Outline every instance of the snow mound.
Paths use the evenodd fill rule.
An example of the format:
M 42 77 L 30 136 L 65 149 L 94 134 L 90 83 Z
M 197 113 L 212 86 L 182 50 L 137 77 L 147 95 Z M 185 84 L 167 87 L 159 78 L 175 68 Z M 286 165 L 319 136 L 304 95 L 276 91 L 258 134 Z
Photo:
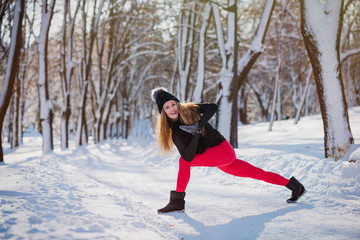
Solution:
M 358 149 L 352 152 L 349 158 L 349 161 L 352 162 L 360 161 L 360 148 L 358 148 Z

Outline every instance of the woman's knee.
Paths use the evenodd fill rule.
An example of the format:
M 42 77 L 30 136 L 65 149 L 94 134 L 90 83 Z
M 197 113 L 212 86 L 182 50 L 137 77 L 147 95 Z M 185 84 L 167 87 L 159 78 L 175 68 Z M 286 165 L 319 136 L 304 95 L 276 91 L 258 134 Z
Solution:
M 179 159 L 179 166 L 180 168 L 185 167 L 190 167 L 190 163 L 186 161 L 181 157 Z

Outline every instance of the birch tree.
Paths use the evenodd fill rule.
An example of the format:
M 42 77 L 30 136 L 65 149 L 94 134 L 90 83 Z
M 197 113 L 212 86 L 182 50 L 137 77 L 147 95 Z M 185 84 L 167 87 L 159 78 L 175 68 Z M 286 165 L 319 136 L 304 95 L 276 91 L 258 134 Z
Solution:
M 208 3 L 206 3 L 202 16 L 202 23 L 200 28 L 199 37 L 198 57 L 197 68 L 197 74 L 196 83 L 193 95 L 193 102 L 198 102 L 198 103 L 202 102 L 204 88 L 205 74 L 205 53 L 206 35 L 209 24 L 209 22 L 211 18 L 211 5 Z
M 219 51 L 221 56 L 222 62 L 222 67 L 221 71 L 220 78 L 221 87 L 217 98 L 219 102 L 219 108 L 218 117 L 217 128 L 223 135 L 226 139 L 230 140 L 231 127 L 231 123 L 232 109 L 233 103 L 231 94 L 235 92 L 232 91 L 234 76 L 234 65 L 235 53 L 234 49 L 235 45 L 235 25 L 236 27 L 235 16 L 236 6 L 234 0 L 229 0 L 228 4 L 229 8 L 233 7 L 232 11 L 228 11 L 227 22 L 227 38 L 225 42 L 222 24 L 219 9 L 219 5 L 215 3 L 211 3 L 212 5 L 218 43 Z
M 282 46 L 282 32 L 285 19 L 287 6 L 289 1 L 287 0 L 283 6 L 282 7 L 281 19 L 280 24 L 277 35 L 277 42 L 276 61 L 277 63 L 275 71 L 275 84 L 273 94 L 273 99 L 271 111 L 271 115 L 269 125 L 269 131 L 273 131 L 272 130 L 273 123 L 275 119 L 275 112 L 276 112 L 278 116 L 278 120 L 282 119 L 281 118 L 281 96 L 280 91 L 281 93 L 280 86 L 280 73 L 282 65 L 282 54 L 281 50 Z M 277 110 L 276 108 L 277 105 Z
M 341 63 L 343 67 L 344 84 L 346 88 L 345 92 L 347 97 L 349 107 L 360 105 L 360 91 L 359 70 L 360 46 L 359 41 L 356 40 L 360 34 L 358 30 L 360 26 L 360 1 L 355 1 L 350 0 L 345 3 L 344 9 L 343 32 L 343 36 L 340 45 L 340 57 Z
M 348 113 L 347 105 L 344 93 L 344 88 L 342 79 L 339 46 L 341 34 L 344 2 L 343 0 L 301 0 L 301 29 L 305 44 L 310 60 L 313 69 L 323 122 L 324 132 L 325 157 L 337 160 L 345 156 L 348 149 L 354 141 L 350 127 Z
M 109 16 L 105 16 L 105 20 L 101 22 L 101 26 L 97 32 L 95 39 L 97 56 L 97 71 L 91 79 L 92 98 L 94 102 L 94 113 L 95 124 L 94 128 L 95 134 L 95 143 L 106 139 L 106 130 L 109 119 L 110 111 L 112 106 L 121 81 L 119 75 L 119 69 L 116 67 L 120 65 L 122 59 L 124 50 L 121 46 L 122 43 L 124 47 L 128 43 L 121 41 L 129 38 L 129 33 L 125 31 L 129 29 L 126 19 L 130 19 L 130 23 L 134 19 L 126 15 L 129 13 L 122 14 L 122 9 L 115 9 L 119 6 L 113 1 L 111 1 L 109 7 Z M 107 58 L 104 57 L 104 52 L 105 46 L 108 46 Z M 110 29 L 107 31 L 103 29 Z
M 92 63 L 92 56 L 95 39 L 97 33 L 100 16 L 104 5 L 104 0 L 100 0 L 99 4 L 98 6 L 96 0 L 94 2 L 93 9 L 89 31 L 87 34 L 87 21 L 86 2 L 87 1 L 83 0 L 81 8 L 82 10 L 82 36 L 81 57 L 78 76 L 78 87 L 80 99 L 79 98 L 78 108 L 79 106 L 78 119 L 76 133 L 76 142 L 77 146 L 85 144 L 88 142 L 87 128 L 86 117 L 86 107 L 88 91 L 88 87 L 90 80 L 91 69 Z
M 53 108 L 52 103 L 49 97 L 48 82 L 48 64 L 47 60 L 48 50 L 48 45 L 49 31 L 53 14 L 55 4 L 56 0 L 51 0 L 50 5 L 47 0 L 42 0 L 42 8 L 41 15 L 40 32 L 38 36 L 35 36 L 36 45 L 37 45 L 38 59 L 38 88 L 40 107 L 40 121 L 43 144 L 43 154 L 47 154 L 53 152 L 53 134 L 52 136 Z M 34 34 L 35 35 L 34 30 L 32 30 Z
M 176 45 L 177 67 L 179 75 L 179 79 L 177 83 L 177 95 L 181 101 L 189 100 L 189 91 L 190 85 L 191 69 L 193 65 L 192 57 L 194 53 L 195 33 L 195 29 L 198 21 L 197 6 L 197 2 L 191 2 L 187 0 L 183 0 L 181 5 L 182 7 L 180 15 L 179 13 L 178 30 L 176 38 Z
M 15 79 L 18 73 L 18 68 L 20 52 L 22 45 L 22 25 L 25 5 L 24 1 L 20 0 L 16 0 L 14 10 L 12 27 L 11 34 L 11 40 L 9 49 L 8 53 L 8 57 L 6 69 L 5 76 L 0 94 L 0 162 L 4 161 L 3 155 L 2 142 L 2 131 L 3 123 L 7 109 L 9 105 L 14 86 Z
M 64 13 L 63 26 L 61 40 L 60 59 L 61 57 L 60 75 L 62 83 L 63 106 L 61 112 L 61 124 L 60 128 L 61 134 L 61 147 L 63 150 L 68 148 L 68 132 L 69 120 L 71 112 L 70 99 L 70 90 L 71 82 L 73 75 L 75 65 L 73 61 L 73 39 L 75 23 L 76 16 L 78 12 L 80 5 L 80 1 L 78 1 L 73 16 L 71 14 L 71 7 L 70 0 L 64 0 Z
M 233 10 L 228 12 L 228 18 L 227 41 L 225 42 L 222 31 L 220 16 L 217 4 L 212 3 L 214 17 L 220 54 L 222 59 L 222 67 L 220 79 L 221 87 L 217 97 L 220 107 L 219 107 L 217 127 L 227 140 L 231 138 L 231 143 L 235 145 L 237 142 L 236 130 L 237 131 L 237 110 L 233 112 L 233 103 L 237 102 L 237 98 L 239 90 L 250 70 L 263 50 L 263 45 L 271 17 L 272 12 L 275 4 L 275 0 L 267 0 L 265 3 L 256 34 L 252 41 L 251 45 L 245 54 L 236 61 L 236 69 L 234 72 L 234 54 L 235 32 L 236 28 L 232 26 L 236 24 L 235 19 L 235 13 L 236 9 L 232 9 L 233 6 L 236 6 L 234 1 L 229 0 L 227 10 Z M 236 80 L 236 84 L 232 82 Z M 231 114 L 236 114 L 235 117 Z M 237 71 L 235 76 L 235 71 Z

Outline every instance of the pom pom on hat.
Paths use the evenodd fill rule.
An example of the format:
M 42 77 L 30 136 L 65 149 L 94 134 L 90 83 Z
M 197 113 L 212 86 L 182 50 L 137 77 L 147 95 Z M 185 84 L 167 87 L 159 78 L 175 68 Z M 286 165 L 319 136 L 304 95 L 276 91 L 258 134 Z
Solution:
M 152 89 L 151 92 L 151 97 L 153 101 L 157 104 L 159 113 L 161 113 L 163 106 L 167 101 L 172 100 L 179 102 L 179 100 L 172 94 L 167 91 L 168 90 L 162 87 L 157 87 L 159 88 Z
M 163 91 L 168 92 L 166 88 L 160 87 L 156 88 L 155 88 L 151 90 L 151 96 L 152 102 L 153 100 L 156 104 L 156 98 L 159 92 Z

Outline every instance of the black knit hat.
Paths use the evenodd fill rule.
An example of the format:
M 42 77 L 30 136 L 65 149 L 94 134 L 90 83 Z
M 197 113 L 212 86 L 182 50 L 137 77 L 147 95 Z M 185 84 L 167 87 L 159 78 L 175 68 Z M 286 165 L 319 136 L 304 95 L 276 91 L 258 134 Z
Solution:
M 178 98 L 177 98 L 172 94 L 168 92 L 165 88 L 160 87 L 152 90 L 151 93 L 152 100 L 157 104 L 159 113 L 161 113 L 163 106 L 167 101 L 172 100 L 179 102 Z

